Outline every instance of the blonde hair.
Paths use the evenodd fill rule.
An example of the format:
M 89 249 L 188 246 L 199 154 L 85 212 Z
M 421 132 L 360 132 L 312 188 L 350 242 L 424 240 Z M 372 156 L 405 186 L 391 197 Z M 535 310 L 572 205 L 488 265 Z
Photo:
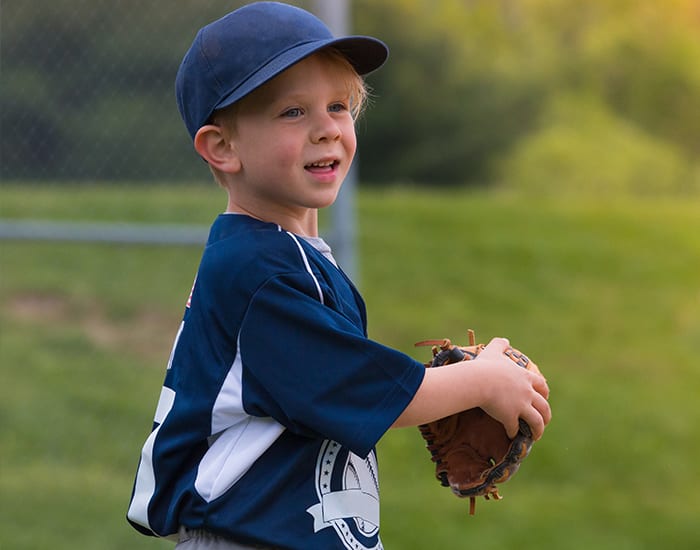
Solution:
M 332 47 L 328 47 L 317 52 L 317 54 L 331 62 L 336 63 L 341 67 L 346 70 L 348 77 L 347 83 L 349 95 L 351 99 L 350 110 L 352 116 L 355 121 L 360 117 L 368 100 L 369 92 L 368 86 L 362 76 L 358 74 L 354 67 L 347 58 L 338 50 Z

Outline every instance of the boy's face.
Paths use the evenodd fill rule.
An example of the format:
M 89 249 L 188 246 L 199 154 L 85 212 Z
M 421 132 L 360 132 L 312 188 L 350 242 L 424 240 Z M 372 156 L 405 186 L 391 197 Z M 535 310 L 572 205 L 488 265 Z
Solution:
M 353 118 L 350 111 L 349 70 L 319 55 L 314 55 L 294 65 L 242 100 L 236 109 L 231 138 L 240 162 L 239 179 L 235 186 L 236 200 L 243 209 L 263 219 L 274 219 L 280 216 L 306 216 L 309 209 L 318 209 L 332 204 L 349 169 L 356 150 L 356 138 Z

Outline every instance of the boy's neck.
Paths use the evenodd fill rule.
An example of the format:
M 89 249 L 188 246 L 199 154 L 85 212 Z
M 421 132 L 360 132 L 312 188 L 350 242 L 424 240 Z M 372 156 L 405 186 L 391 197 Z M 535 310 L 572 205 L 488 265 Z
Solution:
M 241 214 L 269 223 L 274 223 L 280 226 L 285 230 L 297 235 L 307 237 L 318 237 L 318 210 L 309 208 L 303 216 L 294 216 L 282 214 L 272 214 L 259 215 L 248 209 L 244 208 L 230 200 L 226 209 L 226 213 Z

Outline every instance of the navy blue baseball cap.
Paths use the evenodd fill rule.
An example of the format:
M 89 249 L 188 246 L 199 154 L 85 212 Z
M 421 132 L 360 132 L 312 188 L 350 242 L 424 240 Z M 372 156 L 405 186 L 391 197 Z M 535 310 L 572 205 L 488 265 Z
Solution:
M 364 75 L 380 67 L 388 56 L 388 48 L 381 40 L 366 36 L 350 36 L 336 38 L 319 18 L 300 8 L 277 2 L 257 2 L 245 6 L 205 26 L 198 32 L 179 69 L 176 78 L 176 94 L 179 111 L 192 138 L 207 123 L 214 111 L 231 105 L 294 64 L 323 48 L 331 46 L 344 55 L 360 75 Z

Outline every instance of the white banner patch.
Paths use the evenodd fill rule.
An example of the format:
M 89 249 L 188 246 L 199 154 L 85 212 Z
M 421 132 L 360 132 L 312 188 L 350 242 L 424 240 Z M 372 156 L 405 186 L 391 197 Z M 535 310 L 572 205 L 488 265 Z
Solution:
M 334 528 L 348 549 L 380 550 L 383 548 L 378 536 L 380 507 L 376 457 L 372 451 L 365 460 L 352 453 L 347 453 L 347 458 L 342 461 L 341 445 L 327 440 L 322 447 L 318 458 L 315 477 L 319 502 L 308 508 L 307 512 L 314 518 L 314 532 L 330 527 Z

